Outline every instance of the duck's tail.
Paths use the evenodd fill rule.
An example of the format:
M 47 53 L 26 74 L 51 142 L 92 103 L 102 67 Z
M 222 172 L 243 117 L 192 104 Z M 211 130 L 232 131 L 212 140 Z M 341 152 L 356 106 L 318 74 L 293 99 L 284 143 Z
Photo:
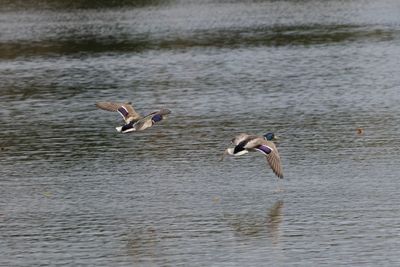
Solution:
M 220 159 L 220 161 L 223 161 L 225 157 L 225 156 L 230 155 L 234 155 L 233 150 L 235 149 L 231 148 L 227 148 L 223 153 Z

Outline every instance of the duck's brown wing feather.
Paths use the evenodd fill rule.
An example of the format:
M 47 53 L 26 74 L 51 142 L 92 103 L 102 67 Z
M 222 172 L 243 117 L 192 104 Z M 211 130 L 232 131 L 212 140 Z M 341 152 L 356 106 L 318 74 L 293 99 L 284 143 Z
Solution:
M 272 149 L 271 153 L 267 154 L 266 157 L 267 161 L 269 165 L 273 171 L 279 178 L 283 178 L 283 171 L 280 157 L 277 149 L 274 143 L 270 141 L 265 141 L 266 145 Z
M 266 140 L 262 137 L 258 137 L 253 139 L 248 142 L 244 148 L 249 149 L 253 149 L 259 151 L 264 154 L 269 165 L 273 171 L 279 178 L 283 178 L 283 171 L 279 153 L 275 145 L 272 141 L 268 141 Z
M 95 106 L 101 109 L 113 112 L 117 112 L 121 114 L 121 115 L 127 123 L 131 122 L 132 121 L 139 120 L 141 117 L 134 109 L 131 103 L 127 103 L 109 102 L 97 102 Z
M 234 137 L 231 141 L 232 144 L 236 146 L 237 145 L 242 142 L 246 140 L 251 136 L 245 133 L 241 133 Z

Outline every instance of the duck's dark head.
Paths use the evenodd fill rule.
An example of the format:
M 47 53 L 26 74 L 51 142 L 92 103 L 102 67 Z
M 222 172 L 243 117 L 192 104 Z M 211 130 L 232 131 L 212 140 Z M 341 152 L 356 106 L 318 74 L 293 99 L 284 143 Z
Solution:
M 277 139 L 274 133 L 270 132 L 268 133 L 267 133 L 264 135 L 263 136 L 266 140 L 270 141 L 274 141 L 277 140 Z

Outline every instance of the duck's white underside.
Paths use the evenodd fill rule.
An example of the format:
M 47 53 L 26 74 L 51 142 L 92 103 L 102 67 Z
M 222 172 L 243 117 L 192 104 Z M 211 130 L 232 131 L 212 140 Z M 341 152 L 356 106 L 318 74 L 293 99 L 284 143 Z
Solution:
M 137 130 L 135 128 L 131 128 L 126 130 L 125 129 L 124 133 L 135 131 Z M 122 132 L 122 126 L 118 126 L 117 128 L 116 126 L 116 130 L 119 132 Z

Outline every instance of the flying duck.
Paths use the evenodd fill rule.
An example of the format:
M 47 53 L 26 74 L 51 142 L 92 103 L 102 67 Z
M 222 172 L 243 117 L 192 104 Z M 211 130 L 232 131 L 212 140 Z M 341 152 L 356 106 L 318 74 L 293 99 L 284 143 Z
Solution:
M 265 155 L 267 161 L 269 165 L 273 171 L 279 178 L 283 178 L 283 172 L 280 157 L 277 149 L 275 145 L 272 140 L 276 139 L 274 133 L 268 133 L 262 136 L 250 135 L 243 133 L 233 138 L 231 142 L 235 146 L 232 148 L 227 148 L 224 153 L 221 160 L 223 159 L 225 155 L 229 155 L 238 156 L 246 154 L 250 152 L 258 151 Z
M 153 112 L 143 117 L 135 111 L 131 103 L 130 102 L 126 103 L 108 102 L 97 102 L 96 107 L 104 110 L 113 112 L 117 112 L 124 118 L 125 124 L 115 128 L 119 132 L 126 133 L 136 131 L 141 131 L 153 126 L 154 124 L 159 122 L 166 118 L 167 115 L 171 113 L 171 111 L 167 109 L 161 109 Z

